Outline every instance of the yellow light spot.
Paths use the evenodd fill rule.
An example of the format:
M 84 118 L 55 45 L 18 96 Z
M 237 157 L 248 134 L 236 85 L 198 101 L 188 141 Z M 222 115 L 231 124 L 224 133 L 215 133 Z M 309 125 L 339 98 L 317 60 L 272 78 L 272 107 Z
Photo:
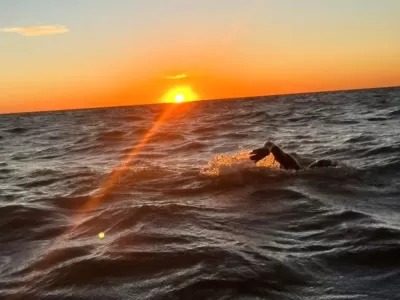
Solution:
M 199 96 L 194 92 L 190 86 L 177 86 L 173 88 L 172 88 L 165 93 L 161 99 L 160 102 L 167 103 L 179 103 L 195 101 L 199 100 Z
M 180 103 L 184 102 L 185 98 L 183 94 L 177 94 L 175 97 L 175 101 L 176 103 Z
M 98 235 L 99 238 L 102 239 L 106 236 L 105 235 L 104 232 L 100 232 Z

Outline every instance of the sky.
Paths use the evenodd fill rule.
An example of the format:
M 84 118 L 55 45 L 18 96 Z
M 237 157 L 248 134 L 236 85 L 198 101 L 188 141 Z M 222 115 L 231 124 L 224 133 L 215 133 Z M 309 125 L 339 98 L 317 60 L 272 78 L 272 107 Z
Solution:
M 380 87 L 400 85 L 400 1 L 395 0 L 167 0 L 134 1 L 128 0 L 1 0 L 0 5 L 0 113 L 84 108 L 91 107 L 129 105 L 164 102 L 172 102 L 177 99 L 188 101 L 321 91 Z

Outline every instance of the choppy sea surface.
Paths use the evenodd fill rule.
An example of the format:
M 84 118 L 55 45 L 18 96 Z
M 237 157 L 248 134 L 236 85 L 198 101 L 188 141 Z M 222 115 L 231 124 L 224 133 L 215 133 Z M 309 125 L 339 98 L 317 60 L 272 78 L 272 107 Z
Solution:
M 259 98 L 73 111 L 6 115 L 0 115 L 0 299 L 330 299 L 400 299 L 400 88 L 279 96 Z M 271 155 L 257 165 L 248 160 L 249 152 L 268 140 L 273 141 L 305 165 L 316 159 L 329 158 L 341 162 L 339 167 L 292 171 L 281 170 Z

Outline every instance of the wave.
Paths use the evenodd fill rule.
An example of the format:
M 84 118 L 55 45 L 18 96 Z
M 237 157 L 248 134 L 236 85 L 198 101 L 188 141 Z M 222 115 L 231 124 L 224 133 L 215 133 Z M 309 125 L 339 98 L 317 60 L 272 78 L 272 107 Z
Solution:
M 0 214 L 8 217 L 0 219 L 0 230 L 2 233 L 1 239 L 3 243 L 8 242 L 12 240 L 25 239 L 31 236 L 33 231 L 45 225 L 48 225 L 54 222 L 54 213 L 49 210 L 42 207 L 25 204 L 16 204 L 12 205 L 0 206 Z
M 226 139 L 230 140 L 239 139 L 243 139 L 248 137 L 248 133 L 234 132 L 231 133 L 221 134 L 216 137 L 219 139 Z
M 393 110 L 388 113 L 387 112 L 387 116 L 391 117 L 395 117 L 400 116 L 400 109 L 396 109 L 394 110 Z
M 151 143 L 173 142 L 176 141 L 185 141 L 186 139 L 184 135 L 183 134 L 175 133 L 156 133 L 150 137 L 148 142 Z
M 201 126 L 192 130 L 191 132 L 195 134 L 209 134 L 217 132 L 223 132 L 231 130 L 239 129 L 243 129 L 245 126 L 233 123 L 219 123 L 219 124 L 208 126 Z
M 367 267 L 371 269 L 392 268 L 397 267 L 397 269 L 400 265 L 398 258 L 398 254 L 400 250 L 400 245 L 388 245 L 378 246 L 371 247 L 373 246 L 364 247 L 366 246 L 349 247 L 343 251 L 320 255 L 320 259 L 325 260 L 327 265 L 344 264 L 349 268 L 360 267 Z
M 0 168 L 0 174 L 5 174 L 5 175 L 9 174 L 13 172 L 13 170 L 9 168 Z
M 120 130 L 111 130 L 113 131 L 108 131 L 100 133 L 99 134 L 97 138 L 97 141 L 101 142 L 118 141 L 125 136 L 126 136 L 127 132 Z
M 21 161 L 28 160 L 32 157 L 27 153 L 21 152 L 15 152 L 17 153 L 12 153 L 11 158 L 11 160 L 17 161 Z
M 373 165 L 368 168 L 368 171 L 372 174 L 386 175 L 395 176 L 395 175 L 400 173 L 400 159 L 396 157 L 389 159 L 386 163 L 382 163 L 377 165 Z
M 5 130 L 5 132 L 6 132 L 14 134 L 22 134 L 28 131 L 28 128 L 19 127 L 15 127 L 15 128 Z
M 374 137 L 368 134 L 362 133 L 363 134 L 358 134 L 360 135 L 350 137 L 343 142 L 350 144 L 357 143 L 361 143 L 370 142 L 374 141 Z
M 132 114 L 127 114 L 123 116 L 125 121 L 130 123 L 131 122 L 135 122 L 135 123 L 137 122 L 146 120 L 146 118 L 142 116 L 144 115 Z M 118 117 L 117 119 L 119 120 L 120 118 Z
M 107 278 L 122 279 L 127 277 L 134 278 L 137 282 L 137 287 L 145 287 L 163 278 L 164 286 L 158 293 L 172 295 L 177 298 L 185 298 L 190 295 L 200 297 L 209 295 L 220 296 L 235 295 L 240 289 L 242 293 L 258 295 L 267 295 L 277 291 L 281 291 L 292 286 L 304 284 L 310 279 L 292 267 L 280 262 L 266 258 L 261 266 L 242 256 L 217 247 L 204 247 L 189 248 L 182 251 L 138 251 L 125 254 L 118 252 L 118 256 L 106 258 L 90 256 L 81 249 L 71 249 L 72 254 L 70 259 L 61 267 L 55 266 L 45 273 L 41 272 L 40 277 L 37 284 L 48 289 L 68 288 L 70 281 L 77 282 L 77 286 L 97 285 L 104 284 Z M 206 276 L 200 274 L 207 269 L 216 275 Z M 178 275 L 183 276 L 185 280 L 176 281 Z M 154 278 L 145 282 L 140 280 L 145 277 Z M 235 269 L 241 265 L 239 274 Z M 188 270 L 182 274 L 179 270 Z M 171 274 L 167 278 L 165 274 Z
M 170 119 L 153 126 L 169 105 L 163 105 L 7 116 L 2 117 L 0 160 L 0 298 L 59 299 L 125 298 L 133 293 L 137 299 L 276 299 L 345 298 L 396 299 L 400 285 L 397 254 L 400 250 L 400 225 L 398 219 L 400 187 L 397 181 L 400 168 L 398 131 L 395 120 L 399 114 L 399 89 L 281 96 L 246 100 L 199 102 L 184 107 Z M 339 167 L 283 171 L 271 155 L 256 164 L 249 160 L 249 151 L 269 139 L 274 140 L 305 166 L 317 158 L 332 158 L 339 162 Z M 99 232 L 105 233 L 105 238 L 99 238 Z
M 388 119 L 384 117 L 369 117 L 371 118 L 367 118 L 367 120 L 372 122 L 385 121 Z
M 251 121 L 256 123 L 265 121 L 269 119 L 270 119 L 270 115 L 267 112 L 263 111 L 256 111 L 254 112 L 248 112 L 233 116 L 232 115 L 232 120 L 237 120 L 238 117 L 244 121 L 245 120 Z
M 398 154 L 400 154 L 400 146 L 392 145 L 390 146 L 381 146 L 371 149 L 364 150 L 362 154 L 360 155 L 363 157 L 369 157 L 379 155 Z
M 30 188 L 46 186 L 53 184 L 60 181 L 62 179 L 58 178 L 49 178 L 47 179 L 35 180 L 23 183 L 20 183 L 17 185 L 23 188 Z
M 207 146 L 205 143 L 199 142 L 189 142 L 181 146 L 174 148 L 173 151 L 179 152 L 183 152 L 195 150 L 199 150 L 207 148 Z

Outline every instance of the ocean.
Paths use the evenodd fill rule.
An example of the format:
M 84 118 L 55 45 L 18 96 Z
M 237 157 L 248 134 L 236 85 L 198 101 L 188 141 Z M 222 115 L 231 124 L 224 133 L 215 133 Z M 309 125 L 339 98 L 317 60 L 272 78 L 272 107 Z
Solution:
M 400 88 L 387 88 L 199 102 L 68 111 L 0 115 L 0 299 L 327 299 L 400 299 Z M 286 171 L 281 169 L 271 155 L 256 165 L 248 159 L 250 151 L 263 145 L 267 140 L 272 141 L 291 154 L 304 166 L 316 159 L 327 158 L 340 162 L 338 167 Z

